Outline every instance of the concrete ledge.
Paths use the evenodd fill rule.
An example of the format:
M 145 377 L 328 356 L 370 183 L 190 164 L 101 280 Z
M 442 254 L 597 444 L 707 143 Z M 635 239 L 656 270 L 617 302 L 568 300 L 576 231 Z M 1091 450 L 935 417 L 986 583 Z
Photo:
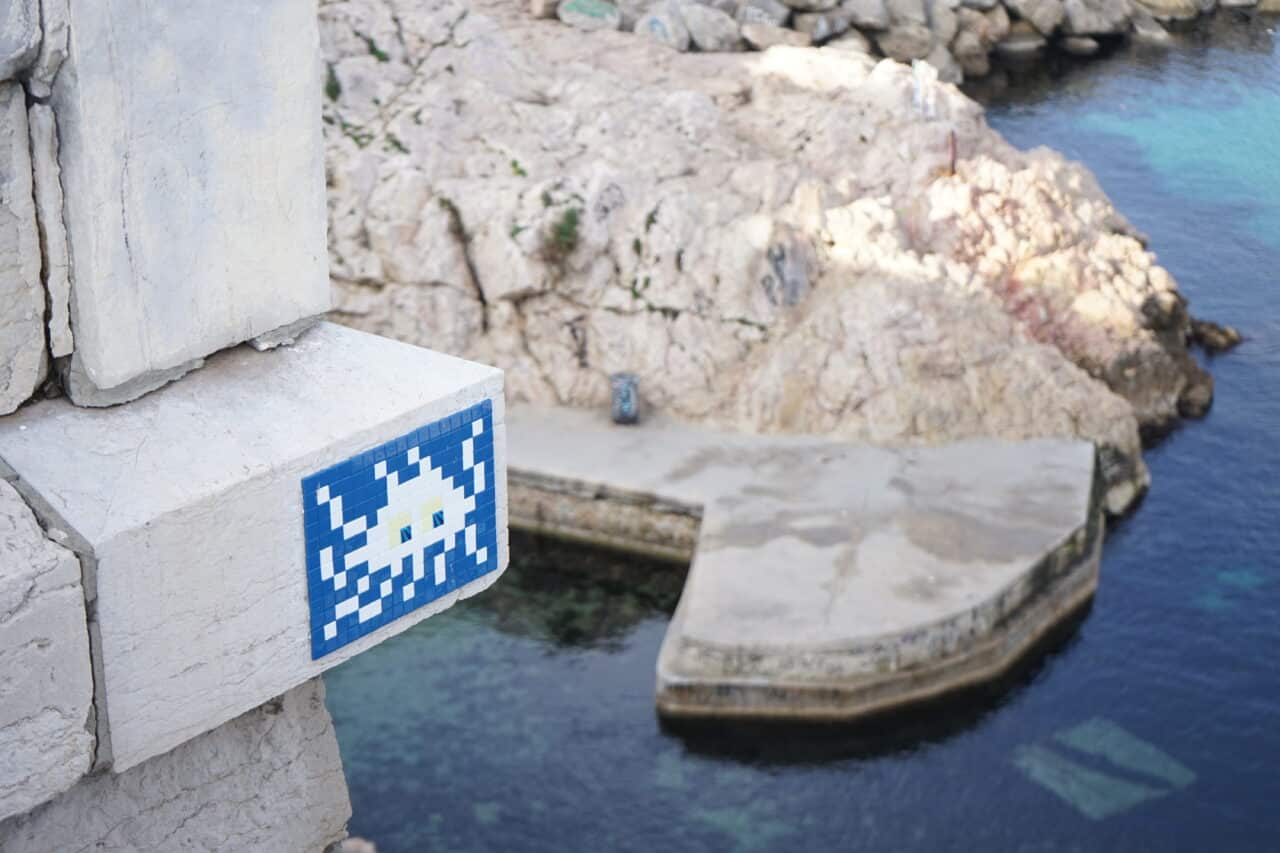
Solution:
M 579 411 L 516 408 L 512 411 L 514 525 L 671 557 L 694 551 L 688 581 L 658 658 L 656 703 L 669 716 L 845 720 L 934 697 L 1002 676 L 1028 649 L 1087 602 L 1096 588 L 1104 529 L 1095 451 L 1084 442 L 979 440 L 932 448 L 857 447 L 813 438 L 744 436 L 711 432 L 659 421 L 633 428 L 612 427 L 603 415 Z
M 66 530 L 84 568 L 95 669 L 99 765 L 122 771 L 219 725 L 493 583 L 507 564 L 504 406 L 501 371 L 333 325 L 321 323 L 291 346 L 260 354 L 247 345 L 213 356 L 203 370 L 125 407 L 93 411 L 59 400 L 41 402 L 0 421 L 0 455 L 19 489 L 50 525 Z M 438 451 L 429 449 L 446 433 L 459 439 Z

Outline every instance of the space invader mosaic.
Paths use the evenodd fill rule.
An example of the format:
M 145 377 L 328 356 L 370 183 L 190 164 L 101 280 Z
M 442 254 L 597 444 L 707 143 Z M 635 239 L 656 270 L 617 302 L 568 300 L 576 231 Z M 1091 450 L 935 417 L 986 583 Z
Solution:
M 317 659 L 498 568 L 492 404 L 489 400 L 387 442 L 302 479 L 306 558 L 313 660 Z

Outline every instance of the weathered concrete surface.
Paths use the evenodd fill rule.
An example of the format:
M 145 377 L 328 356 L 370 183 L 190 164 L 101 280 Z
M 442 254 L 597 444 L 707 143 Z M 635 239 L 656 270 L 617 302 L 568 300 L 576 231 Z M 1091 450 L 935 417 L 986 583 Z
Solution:
M 38 510 L 59 521 L 92 569 L 88 593 L 95 605 L 102 678 L 98 683 L 99 765 L 109 760 L 119 772 L 205 732 L 492 583 L 506 566 L 505 445 L 501 371 L 330 324 L 320 324 L 290 347 L 263 354 L 245 346 L 218 354 L 197 374 L 124 407 L 85 410 L 62 399 L 41 402 L 0 421 L 0 458 L 20 475 L 19 487 Z M 486 399 L 492 400 L 500 568 L 318 660 L 312 661 L 300 480 L 320 469 Z
M 33 201 L 32 172 L 25 95 L 21 85 L 0 82 L 0 415 L 8 414 L 33 395 L 44 376 L 47 364 L 44 331 L 45 296 L 41 281 L 41 255 Z
M 9 484 L 0 479 L 0 757 L 0 820 L 26 811 L 71 787 L 90 768 L 94 747 L 90 716 L 93 691 L 80 564 L 73 553 L 49 540 L 28 507 Z
M 186 0 L 159 4 L 69 0 L 70 51 L 55 81 L 51 102 L 58 120 L 66 226 L 72 264 L 71 317 L 76 339 L 68 390 L 74 401 L 92 406 L 121 402 L 192 369 L 208 354 L 328 309 L 323 156 L 319 118 L 321 90 L 315 0 L 232 0 L 215 4 Z
M 1097 583 L 1103 524 L 1094 448 L 1085 442 L 972 440 L 931 448 L 876 448 L 801 437 L 759 437 L 701 431 L 659 420 L 634 428 L 611 427 L 601 413 L 516 407 L 511 410 L 512 524 L 632 548 L 637 538 L 673 531 L 676 537 L 652 544 L 675 556 L 688 547 L 679 518 L 701 506 L 701 525 L 686 586 L 657 661 L 657 705 L 664 714 L 839 719 L 856 717 L 1000 676 L 1036 641 L 1090 598 Z M 628 507 L 645 521 L 620 527 L 606 510 L 615 505 Z
M 318 677 L 231 721 L 125 773 L 95 775 L 30 814 L 0 824 L 0 853 L 86 853 L 103 850 L 157 853 L 176 851 L 292 851 L 318 853 L 344 836 L 351 809 L 331 721 L 324 705 L 324 687 Z

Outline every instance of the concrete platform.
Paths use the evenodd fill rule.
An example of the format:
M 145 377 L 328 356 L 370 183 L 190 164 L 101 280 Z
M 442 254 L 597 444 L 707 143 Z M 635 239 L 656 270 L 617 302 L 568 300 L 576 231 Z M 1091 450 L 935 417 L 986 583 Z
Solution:
M 666 716 L 851 719 L 997 678 L 1040 638 L 1088 601 L 1096 588 L 1104 529 L 1094 449 L 1088 442 L 975 440 L 934 448 L 886 449 L 809 438 L 723 434 L 660 421 L 615 428 L 603 413 L 516 407 L 509 411 L 510 520 L 517 527 L 691 561 L 689 576 L 657 663 L 657 707 Z

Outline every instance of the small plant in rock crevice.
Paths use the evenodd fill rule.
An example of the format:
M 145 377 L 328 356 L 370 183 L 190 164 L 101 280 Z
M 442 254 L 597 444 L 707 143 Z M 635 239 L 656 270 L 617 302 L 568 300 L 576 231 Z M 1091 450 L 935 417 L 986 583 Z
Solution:
M 549 263 L 560 264 L 572 253 L 577 246 L 580 238 L 579 230 L 581 215 L 580 208 L 566 208 L 551 225 L 543 245 L 543 256 Z

